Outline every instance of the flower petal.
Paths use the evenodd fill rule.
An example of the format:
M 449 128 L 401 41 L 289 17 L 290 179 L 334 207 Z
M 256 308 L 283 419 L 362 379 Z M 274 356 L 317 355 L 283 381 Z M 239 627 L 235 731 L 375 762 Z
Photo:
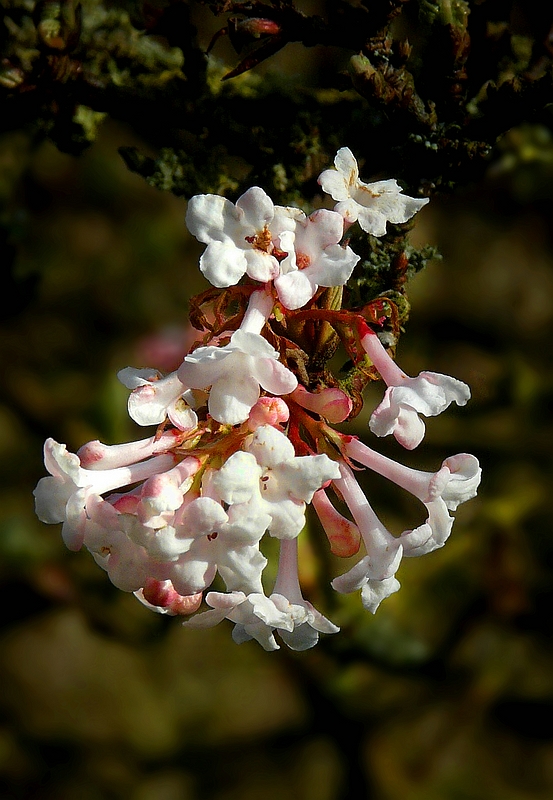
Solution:
M 383 600 L 399 590 L 401 586 L 398 580 L 394 576 L 380 581 L 376 580 L 370 580 L 361 588 L 361 595 L 362 603 L 365 609 L 374 614 Z
M 222 424 L 237 425 L 247 420 L 250 411 L 259 398 L 260 392 L 258 381 L 239 372 L 235 375 L 226 375 L 214 383 L 209 396 L 208 405 L 209 412 L 214 419 Z
M 278 294 L 279 299 L 284 307 L 290 310 L 295 310 L 304 306 L 314 295 L 317 290 L 317 285 L 308 274 L 306 270 L 295 270 L 279 276 L 275 279 L 274 284 Z
M 274 206 L 271 199 L 262 188 L 255 186 L 248 189 L 236 202 L 236 208 L 242 212 L 241 223 L 256 232 L 262 231 L 266 225 L 270 223 L 274 215 Z
M 227 243 L 235 241 L 236 233 L 239 226 L 240 215 L 233 204 L 227 199 L 219 195 L 207 194 L 193 196 L 189 201 L 186 214 L 186 224 L 190 232 L 201 242 L 208 244 L 212 242 L 220 242 Z
M 265 358 L 263 359 L 256 359 L 252 370 L 252 374 L 264 390 L 276 395 L 285 395 L 290 393 L 297 387 L 298 383 L 296 376 L 286 367 L 281 363 L 274 359 Z
M 247 261 L 243 250 L 230 243 L 214 241 L 209 244 L 200 259 L 200 270 L 213 286 L 220 288 L 228 287 L 236 284 L 247 270 Z

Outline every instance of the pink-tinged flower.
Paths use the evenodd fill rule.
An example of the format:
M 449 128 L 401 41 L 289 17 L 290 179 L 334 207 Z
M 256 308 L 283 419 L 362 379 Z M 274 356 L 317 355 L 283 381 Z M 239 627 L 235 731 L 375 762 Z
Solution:
M 218 571 L 228 589 L 255 592 L 262 590 L 261 575 L 267 561 L 259 550 L 259 541 L 270 520 L 261 509 L 232 505 L 225 511 L 219 502 L 208 495 L 207 491 L 200 496 L 188 495 L 181 506 L 170 519 L 170 523 L 158 529 L 149 528 L 144 525 L 135 526 L 130 535 L 137 544 L 141 545 L 158 566 L 150 573 L 160 579 L 170 579 L 178 594 L 189 595 L 204 591 L 211 583 Z
M 144 548 L 136 544 L 130 535 L 133 527 L 141 524 L 131 515 L 121 514 L 107 501 L 96 495 L 90 495 L 86 502 L 86 520 L 84 526 L 83 537 L 84 543 L 98 565 L 107 572 L 112 583 L 122 591 L 133 592 L 140 590 L 151 575 L 155 566 Z
M 205 537 L 213 536 L 227 520 L 228 516 L 220 504 L 209 498 L 194 495 L 183 498 L 182 492 L 176 491 L 172 502 L 172 493 L 167 493 L 165 503 L 167 518 L 161 516 L 146 518 L 145 522 L 136 517 L 140 524 L 135 526 L 129 535 L 136 543 L 145 548 L 151 558 L 158 562 L 175 562 L 190 551 L 196 541 Z M 180 592 L 185 595 L 194 592 Z M 144 508 L 141 515 L 145 516 Z M 141 512 L 140 505 L 137 510 Z
M 274 427 L 266 425 L 258 428 L 248 439 L 244 451 L 235 452 L 211 478 L 211 489 L 222 502 L 229 504 L 248 504 L 269 518 L 268 529 L 270 534 L 278 538 L 295 538 L 305 525 L 305 504 L 311 502 L 314 493 L 330 480 L 340 475 L 338 465 L 325 455 L 296 457 L 293 445 L 283 433 Z
M 193 196 L 189 201 L 186 216 L 187 227 L 196 238 L 207 246 L 200 260 L 200 269 L 207 279 L 215 286 L 220 288 L 235 285 L 244 274 L 265 284 L 279 274 L 279 265 L 272 253 L 273 247 L 269 227 L 274 215 L 274 206 L 272 201 L 260 187 L 252 187 L 241 196 L 235 205 L 224 197 L 210 194 Z
M 304 650 L 314 646 L 318 641 L 319 633 L 336 633 L 339 629 L 302 597 L 297 574 L 297 541 L 282 541 L 278 575 L 274 590 L 270 597 L 266 597 L 261 589 L 256 592 L 231 591 L 227 593 L 210 592 L 206 597 L 207 604 L 211 606 L 211 610 L 197 615 L 184 623 L 188 627 L 202 628 L 214 626 L 225 618 L 235 623 L 232 636 L 235 642 L 241 643 L 255 638 L 267 651 L 280 649 L 274 637 L 275 631 L 292 650 Z
M 281 303 L 287 308 L 292 310 L 300 308 L 313 297 L 319 286 L 327 287 L 344 285 L 350 277 L 360 257 L 352 251 L 349 246 L 343 247 L 339 244 L 344 232 L 344 223 L 340 214 L 324 209 L 320 209 L 307 216 L 298 210 L 277 207 L 274 224 L 272 230 L 278 244 L 279 249 L 288 254 L 280 263 L 280 273 L 273 281 Z
M 201 466 L 201 462 L 196 457 L 188 457 L 170 470 L 164 473 L 154 475 L 147 479 L 141 487 L 135 512 L 141 523 L 148 528 L 160 529 L 173 522 L 176 511 L 182 507 L 185 495 L 191 487 L 194 476 Z
M 177 590 L 182 594 L 188 594 L 203 591 L 209 587 L 218 571 L 229 591 L 262 592 L 261 575 L 268 561 L 260 551 L 258 545 L 243 545 L 229 541 L 230 537 L 224 531 L 217 532 L 217 536 L 197 536 L 191 545 L 190 550 L 171 565 L 168 575 Z
M 167 417 L 179 430 L 190 430 L 196 428 L 198 421 L 197 415 L 190 406 L 194 401 L 193 393 L 180 380 L 176 372 L 164 377 L 156 370 L 146 369 L 136 369 L 128 367 L 118 371 L 118 378 L 126 387 L 132 390 L 128 400 L 128 411 L 131 418 L 140 425 L 144 426 L 161 424 Z
M 71 550 L 79 550 L 83 542 L 86 513 L 85 508 L 87 500 L 91 495 L 99 495 L 144 480 L 153 475 L 171 468 L 175 462 L 172 455 L 160 455 L 139 463 L 106 470 L 90 470 L 82 468 L 78 456 L 67 451 L 66 445 L 58 443 L 51 438 L 45 441 L 44 450 L 45 465 L 51 477 L 41 478 L 34 491 L 36 513 L 40 520 L 48 524 L 63 523 L 62 534 L 66 546 Z
M 351 224 L 357 221 L 364 231 L 375 236 L 385 236 L 387 222 L 398 224 L 407 222 L 425 205 L 429 202 L 428 198 L 416 199 L 403 194 L 401 188 L 395 179 L 380 181 L 367 184 L 360 180 L 357 162 L 350 149 L 345 146 L 338 151 L 334 161 L 335 169 L 325 170 L 318 179 L 323 191 L 331 195 L 334 200 L 338 201 L 334 210 L 345 218 L 346 223 Z
M 361 533 L 367 554 L 350 570 L 332 581 L 333 588 L 340 593 L 349 593 L 360 589 L 363 606 L 374 614 L 382 601 L 399 589 L 400 585 L 395 576 L 400 564 L 403 552 L 402 542 L 390 533 L 377 517 L 360 487 L 351 470 L 344 462 L 340 466 L 341 477 L 334 482 L 349 508 Z
M 115 445 L 106 445 L 98 440 L 94 440 L 83 445 L 77 452 L 81 467 L 92 470 L 111 469 L 129 465 L 144 460 L 153 456 L 165 453 L 171 450 L 182 441 L 182 435 L 180 431 L 172 429 L 163 433 L 158 437 L 153 436 L 139 441 Z
M 149 578 L 143 588 L 133 593 L 137 598 L 144 605 L 149 609 L 159 613 L 173 616 L 177 615 L 188 616 L 196 612 L 199 608 L 201 604 L 203 596 L 201 592 L 196 594 L 184 596 L 177 593 L 170 581 L 159 581 L 153 578 Z
M 239 329 L 232 336 L 229 344 L 223 347 L 208 346 L 198 348 L 186 357 L 178 372 L 180 379 L 189 386 L 203 389 L 211 386 L 208 403 L 209 414 L 220 423 L 234 425 L 244 422 L 260 396 L 260 387 L 274 395 L 288 394 L 296 388 L 297 380 L 293 373 L 279 362 L 279 353 L 259 334 Z
M 421 372 L 417 378 L 410 377 L 403 372 L 388 354 L 376 334 L 368 329 L 360 342 L 388 387 L 382 401 L 370 417 L 369 427 L 376 436 L 385 436 L 391 433 L 402 446 L 411 451 L 424 439 L 425 425 L 419 414 L 426 416 L 436 416 L 443 412 L 453 402 L 460 406 L 465 405 L 470 397 L 470 389 L 465 383 L 449 376 L 430 372 Z
M 355 436 L 347 439 L 343 452 L 350 458 L 361 463 L 414 495 L 427 507 L 428 517 L 425 523 L 412 531 L 405 532 L 400 538 L 406 556 L 422 555 L 443 546 L 450 534 L 454 520 L 448 512 L 455 511 L 460 504 L 476 496 L 481 477 L 481 470 L 477 459 L 469 454 L 458 454 L 445 459 L 437 473 L 430 473 L 406 467 L 380 454 L 363 444 Z

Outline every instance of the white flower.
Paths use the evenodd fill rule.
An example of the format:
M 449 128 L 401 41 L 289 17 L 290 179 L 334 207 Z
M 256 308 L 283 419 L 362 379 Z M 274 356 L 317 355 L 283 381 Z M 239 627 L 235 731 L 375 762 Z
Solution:
M 319 176 L 319 183 L 324 191 L 331 195 L 334 200 L 338 201 L 334 210 L 343 216 L 347 223 L 353 223 L 357 221 L 364 231 L 375 236 L 382 236 L 386 234 L 386 222 L 396 224 L 405 223 L 428 202 L 428 198 L 418 199 L 403 195 L 401 188 L 395 179 L 380 181 L 367 184 L 360 180 L 357 162 L 350 149 L 344 146 L 338 152 L 334 161 L 335 169 L 326 170 Z
M 401 549 L 395 552 L 395 560 L 390 562 L 388 571 L 391 574 L 387 577 L 377 577 L 382 574 L 380 570 L 374 569 L 371 557 L 367 556 L 363 558 L 350 570 L 332 581 L 332 588 L 341 593 L 350 593 L 360 589 L 362 604 L 370 613 L 375 614 L 381 602 L 400 589 L 401 585 L 395 576 L 395 572 L 399 566 L 402 555 Z
M 252 513 L 252 509 L 228 508 L 228 514 L 216 500 L 204 495 L 185 503 L 176 514 L 171 524 L 154 531 L 143 526 L 136 529 L 135 540 L 145 547 L 150 556 L 160 562 L 165 562 L 165 568 L 158 571 L 158 575 L 171 580 L 177 592 L 183 595 L 191 595 L 202 591 L 209 586 L 218 571 L 229 590 L 261 591 L 261 574 L 267 562 L 260 552 L 258 543 L 270 519 L 262 513 Z
M 271 254 L 273 247 L 268 226 L 274 217 L 274 207 L 272 201 L 260 187 L 252 187 L 241 196 L 235 205 L 222 196 L 208 194 L 194 196 L 189 200 L 185 223 L 192 234 L 207 247 L 200 260 L 200 270 L 213 285 L 220 288 L 235 285 L 245 273 L 255 280 L 265 283 L 279 275 L 278 261 Z
M 159 529 L 173 522 L 175 516 L 175 512 L 183 506 L 185 496 L 192 484 L 193 478 L 202 464 L 197 458 L 187 457 L 172 469 L 164 473 L 154 475 L 147 479 L 141 487 L 135 513 L 142 524 L 146 527 Z
M 338 627 L 325 617 L 310 603 L 303 598 L 299 582 L 298 571 L 298 549 L 297 540 L 284 539 L 280 543 L 279 569 L 276 582 L 270 598 L 278 609 L 287 615 L 293 626 L 293 630 L 284 629 L 278 631 L 280 636 L 291 649 L 301 651 L 311 648 L 317 644 L 319 637 L 319 633 L 331 634 L 339 631 Z
M 48 524 L 63 523 L 62 534 L 66 546 L 72 550 L 79 550 L 82 545 L 86 520 L 85 506 L 89 495 L 100 495 L 118 488 L 146 479 L 152 475 L 170 469 L 175 463 L 172 455 L 160 455 L 140 463 L 106 470 L 90 470 L 81 468 L 78 456 L 67 451 L 66 445 L 58 443 L 50 438 L 44 444 L 44 459 L 46 468 L 52 477 L 41 478 L 34 491 L 36 513 L 40 520 Z
M 361 339 L 362 345 L 388 387 L 382 401 L 370 417 L 369 427 L 376 436 L 385 436 L 392 433 L 398 442 L 407 449 L 413 449 L 423 440 L 425 425 L 419 414 L 426 416 L 438 416 L 453 402 L 460 406 L 465 405 L 470 398 L 470 389 L 465 383 L 447 375 L 430 372 L 422 372 L 415 379 L 406 375 L 391 358 L 374 332 L 369 330 Z
M 128 400 L 128 411 L 131 418 L 140 425 L 144 426 L 161 424 L 168 417 L 174 426 L 181 430 L 188 430 L 196 427 L 198 421 L 197 416 L 190 406 L 194 401 L 192 392 L 181 382 L 176 372 L 170 374 L 164 377 L 156 370 L 146 369 L 141 370 L 128 367 L 118 371 L 118 378 L 126 387 L 132 390 Z
M 450 534 L 455 520 L 449 513 L 447 505 L 439 496 L 436 500 L 425 503 L 428 514 L 427 521 L 413 530 L 403 532 L 399 538 L 404 550 L 404 557 L 415 557 L 427 554 L 443 546 Z
M 269 517 L 268 529 L 270 534 L 278 538 L 295 538 L 305 525 L 305 504 L 311 502 L 314 493 L 328 481 L 340 475 L 338 465 L 325 455 L 296 457 L 293 445 L 283 433 L 269 425 L 259 426 L 249 439 L 245 451 L 235 452 L 212 477 L 211 487 L 221 501 L 230 504 L 250 504 L 257 514 L 262 513 Z
M 477 459 L 469 454 L 458 454 L 445 459 L 440 468 L 435 474 L 409 468 L 394 461 L 368 447 L 352 436 L 343 448 L 347 456 L 359 462 L 408 491 L 420 500 L 427 509 L 428 517 L 425 523 L 412 531 L 405 531 L 398 540 L 403 545 L 405 556 L 421 555 L 443 546 L 451 532 L 453 520 L 448 511 L 455 511 L 459 505 L 475 496 L 481 479 L 481 470 Z
M 288 614 L 279 610 L 273 601 L 261 592 L 246 594 L 240 591 L 234 591 L 229 593 L 211 592 L 206 595 L 206 603 L 211 606 L 212 610 L 200 613 L 183 623 L 186 627 L 204 628 L 213 626 L 226 618 L 235 623 L 233 638 L 238 644 L 253 638 L 260 643 L 265 650 L 269 651 L 279 649 L 272 632 L 277 628 L 292 632 L 294 625 Z
M 425 430 L 425 425 L 418 415 L 436 416 L 442 413 L 453 402 L 460 406 L 465 405 L 470 397 L 469 387 L 463 382 L 449 376 L 428 372 L 421 372 L 417 378 L 405 378 L 402 384 L 388 388 L 380 405 L 374 410 L 369 423 L 370 430 L 379 437 L 392 433 L 398 442 L 408 449 L 414 449 L 422 440 Z
M 92 554 L 97 564 L 106 571 L 113 584 L 122 591 L 133 592 L 140 590 L 152 574 L 155 566 L 146 550 L 135 542 L 129 534 L 134 526 L 141 526 L 133 515 L 121 514 L 107 501 L 96 495 L 87 497 L 86 508 L 87 519 L 84 528 L 84 544 Z
M 332 581 L 332 588 L 341 593 L 348 593 L 361 589 L 361 598 L 364 607 L 374 614 L 382 601 L 401 587 L 394 575 L 399 567 L 403 553 L 402 543 L 389 532 L 377 517 L 358 484 L 351 469 L 343 462 L 340 466 L 341 478 L 334 483 L 345 500 L 358 526 L 368 554 L 350 570 Z
M 210 592 L 205 600 L 213 609 L 199 614 L 187 621 L 184 625 L 201 628 L 214 626 L 226 618 L 234 622 L 233 638 L 238 644 L 255 638 L 267 650 L 275 650 L 279 647 L 274 637 L 275 630 L 292 650 L 304 650 L 312 647 L 317 643 L 320 633 L 336 633 L 339 629 L 302 597 L 297 574 L 297 541 L 282 541 L 278 575 L 274 590 L 270 597 L 266 597 L 262 591 L 246 593 L 239 591 L 224 593 Z
M 198 348 L 186 357 L 178 372 L 181 381 L 187 385 L 196 388 L 206 388 L 211 386 L 208 404 L 209 413 L 219 423 L 234 425 L 244 422 L 260 396 L 260 387 L 274 395 L 288 394 L 296 388 L 297 380 L 293 373 L 280 363 L 278 352 L 259 334 L 239 329 L 234 332 L 228 345 L 221 347 L 210 346 Z
M 303 212 L 297 210 L 277 207 L 275 221 L 272 230 L 280 249 L 287 254 L 280 264 L 280 274 L 273 280 L 280 300 L 285 307 L 292 310 L 300 308 L 312 298 L 320 285 L 325 287 L 342 286 L 347 282 L 360 257 L 353 252 L 350 247 L 339 246 L 344 230 L 343 219 L 340 214 L 324 209 L 319 209 L 307 217 Z
M 214 286 L 223 287 L 235 285 L 244 274 L 263 283 L 273 280 L 280 300 L 287 309 L 298 309 L 313 297 L 319 286 L 341 286 L 348 280 L 359 257 L 349 248 L 338 245 L 344 233 L 344 223 L 342 215 L 326 209 L 317 210 L 308 217 L 299 208 L 275 206 L 260 187 L 252 187 L 240 197 L 235 206 L 223 197 L 215 195 L 199 195 L 190 199 L 186 219 L 189 230 L 207 247 L 200 260 L 200 269 Z

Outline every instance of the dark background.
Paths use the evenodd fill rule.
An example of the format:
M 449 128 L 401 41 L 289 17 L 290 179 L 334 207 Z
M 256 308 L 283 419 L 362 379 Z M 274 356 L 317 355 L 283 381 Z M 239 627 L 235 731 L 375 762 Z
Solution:
M 235 646 L 227 622 L 210 631 L 183 630 L 178 621 L 150 613 L 131 596 L 115 590 L 87 553 L 67 553 L 57 530 L 35 520 L 31 491 L 42 474 L 41 445 L 50 434 L 74 451 L 91 438 L 116 443 L 145 435 L 126 417 L 126 391 L 115 379 L 119 367 L 150 365 L 160 336 L 178 341 L 187 318 L 187 298 L 206 287 L 196 267 L 200 248 L 184 227 L 185 201 L 153 188 L 127 170 L 116 150 L 121 145 L 147 147 L 128 126 L 106 121 L 96 142 L 78 159 L 21 131 L 6 132 L 0 140 L 0 188 L 5 226 L 1 337 L 0 462 L 0 795 L 7 798 L 165 800 L 330 800 L 361 798 L 388 800 L 547 800 L 553 796 L 553 536 L 551 528 L 553 363 L 550 343 L 553 332 L 553 138 L 547 126 L 527 123 L 510 130 L 501 140 L 483 179 L 432 201 L 419 215 L 410 239 L 414 245 L 435 244 L 444 258 L 432 262 L 410 285 L 411 318 L 398 350 L 398 361 L 412 375 L 423 369 L 451 374 L 469 383 L 474 393 L 469 405 L 428 421 L 426 441 L 409 455 L 393 442 L 373 441 L 365 422 L 381 390 L 372 386 L 367 411 L 350 429 L 396 459 L 434 471 L 446 455 L 467 451 L 480 458 L 484 472 L 478 498 L 460 507 L 447 547 L 426 557 L 404 561 L 398 574 L 403 589 L 384 602 L 374 617 L 363 610 L 358 596 L 329 598 L 320 585 L 320 567 L 307 543 L 301 555 L 304 592 L 343 629 L 307 653 L 266 653 L 254 642 Z M 412 527 L 417 509 L 379 483 L 367 483 L 368 495 L 393 531 Z

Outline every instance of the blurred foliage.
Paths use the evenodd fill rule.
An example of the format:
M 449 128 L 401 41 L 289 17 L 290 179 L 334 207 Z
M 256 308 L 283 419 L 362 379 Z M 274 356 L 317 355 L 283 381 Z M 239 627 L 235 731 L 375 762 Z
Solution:
M 0 795 L 18 800 L 104 800 L 296 800 L 548 800 L 553 794 L 553 543 L 548 503 L 553 477 L 553 354 L 553 140 L 551 120 L 551 8 L 514 1 L 355 0 L 320 3 L 153 2 L 65 3 L 2 0 L 0 154 L 0 263 L 2 267 L 0 441 L 0 614 Z M 406 240 L 408 226 L 394 228 L 385 239 L 357 241 L 364 260 L 350 287 L 352 304 L 386 291 L 403 303 L 406 279 L 413 310 L 398 355 L 410 374 L 427 368 L 457 376 L 472 385 L 470 405 L 430 421 L 421 451 L 407 455 L 392 443 L 378 442 L 379 449 L 416 467 L 434 469 L 445 455 L 465 449 L 479 456 L 485 471 L 480 497 L 461 509 L 448 546 L 425 559 L 406 561 L 398 574 L 403 586 L 373 617 L 363 611 L 358 597 L 337 597 L 323 587 L 345 565 L 319 552 L 315 520 L 302 543 L 305 593 L 343 628 L 307 653 L 265 653 L 254 643 L 234 646 L 228 625 L 205 632 L 183 631 L 178 622 L 152 614 L 113 587 L 87 555 L 66 553 L 56 531 L 35 520 L 30 492 L 42 473 L 41 442 L 51 434 L 74 450 L 91 438 L 116 443 L 141 436 L 126 415 L 126 391 L 113 376 L 124 365 L 150 366 L 162 340 L 179 348 L 189 297 L 206 287 L 196 265 L 201 248 L 185 234 L 183 199 L 198 191 L 222 191 L 233 197 L 257 181 L 279 202 L 321 202 L 315 179 L 344 143 L 363 161 L 363 178 L 397 176 L 411 193 L 435 193 Z M 366 489 L 391 529 L 409 528 L 417 511 L 408 500 L 373 477 Z M 367 438 L 366 414 L 356 419 L 356 433 Z M 369 388 L 367 408 L 381 389 Z

